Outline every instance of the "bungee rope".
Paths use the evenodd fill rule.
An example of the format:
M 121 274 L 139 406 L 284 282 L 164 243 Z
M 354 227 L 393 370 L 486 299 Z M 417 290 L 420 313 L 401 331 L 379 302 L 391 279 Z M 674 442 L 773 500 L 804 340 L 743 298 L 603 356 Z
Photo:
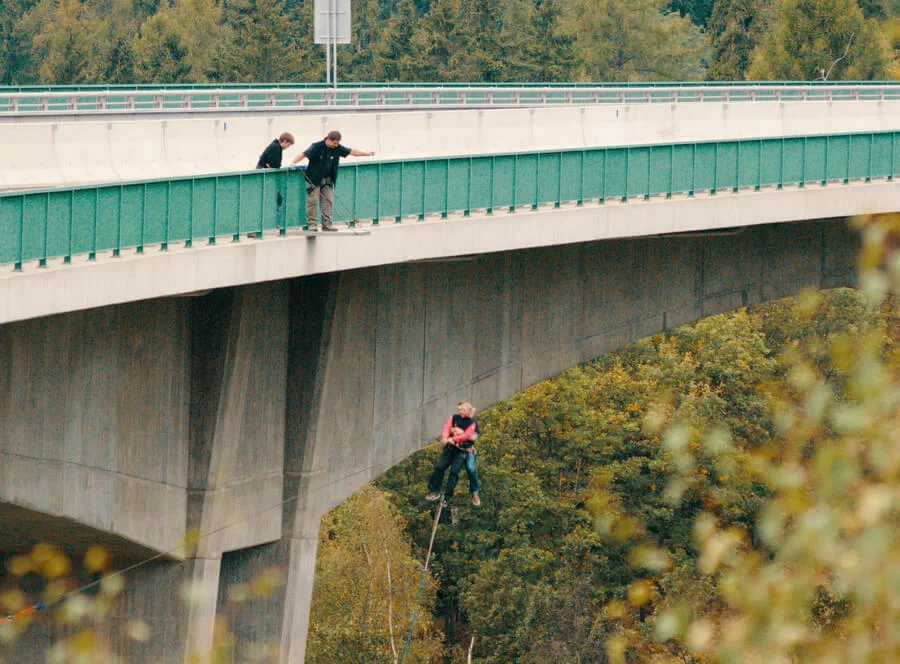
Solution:
M 400 664 L 404 664 L 411 642 L 414 627 L 416 620 L 419 603 L 420 604 L 427 575 L 429 561 L 432 553 L 435 536 L 444 504 L 444 500 L 441 498 L 436 514 L 423 570 L 417 597 L 412 616 L 406 643 L 404 649 L 403 654 L 400 660 Z

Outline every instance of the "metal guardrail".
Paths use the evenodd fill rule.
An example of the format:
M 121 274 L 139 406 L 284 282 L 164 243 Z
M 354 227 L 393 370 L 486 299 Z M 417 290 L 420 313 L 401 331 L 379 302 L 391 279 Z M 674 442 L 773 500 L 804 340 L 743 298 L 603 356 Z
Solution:
M 670 84 L 494 85 L 363 85 L 328 87 L 320 85 L 230 86 L 177 86 L 157 87 L 131 86 L 39 88 L 0 88 L 0 119 L 42 116 L 188 113 L 205 114 L 226 112 L 303 111 L 329 109 L 358 110 L 509 107 L 524 106 L 715 102 L 723 103 L 750 102 L 900 100 L 900 82 L 816 83 L 761 83 L 699 84 L 674 83 Z
M 368 220 L 375 224 L 461 212 L 507 210 L 553 205 L 686 194 L 796 185 L 840 183 L 877 178 L 893 179 L 898 171 L 898 131 L 760 139 L 749 139 L 378 162 L 344 165 L 336 192 L 335 221 Z M 144 251 L 148 246 L 164 250 L 172 243 L 239 241 L 248 233 L 306 226 L 304 170 L 283 169 L 51 190 L 0 194 L 0 262 L 21 269 L 26 262 L 42 266 L 52 259 L 67 261 L 81 254 L 92 260 L 101 252 Z

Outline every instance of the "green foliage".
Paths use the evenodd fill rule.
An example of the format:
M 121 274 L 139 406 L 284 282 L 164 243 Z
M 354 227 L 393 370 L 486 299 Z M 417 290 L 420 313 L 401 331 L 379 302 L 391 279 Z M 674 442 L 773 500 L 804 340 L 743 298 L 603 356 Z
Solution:
M 832 80 L 862 80 L 879 79 L 885 76 L 888 59 L 887 47 L 884 36 L 875 22 L 865 18 L 856 0 L 777 0 L 772 7 L 767 32 L 755 50 L 747 76 L 752 79 L 797 80 L 827 79 Z
M 24 3 L 20 0 L 1 0 L 0 5 L 0 84 L 7 85 L 14 85 L 28 78 L 27 69 L 32 65 L 32 61 L 29 57 L 32 35 L 27 25 L 23 20 L 23 15 L 32 8 L 35 0 L 28 0 Z
M 90 20 L 89 8 L 78 0 L 59 0 L 57 5 L 50 0 L 43 0 L 31 14 L 34 18 L 46 16 L 46 20 L 40 20 L 40 26 L 33 38 L 33 46 L 41 64 L 39 69 L 41 80 L 50 84 L 78 83 L 89 82 L 91 78 L 91 63 L 97 32 L 97 24 Z
M 186 40 L 184 33 L 185 27 L 166 7 L 142 24 L 140 35 L 135 46 L 135 73 L 141 81 L 149 83 L 174 83 L 184 80 L 189 73 L 190 68 L 186 60 L 187 51 L 185 45 Z
M 412 557 L 409 545 L 403 536 L 404 523 L 382 493 L 369 485 L 329 514 L 322 522 L 307 646 L 307 662 L 344 662 L 363 661 L 375 664 L 396 662 L 398 653 L 403 652 L 416 603 L 423 564 Z M 430 614 L 435 595 L 435 584 L 429 575 L 406 660 L 410 662 L 432 662 L 440 649 L 440 635 L 435 631 Z
M 415 6 L 411 0 L 400 0 L 395 11 L 387 20 L 380 38 L 373 48 L 374 72 L 373 77 L 387 82 L 412 80 L 416 76 L 417 66 L 417 58 L 413 49 L 413 37 L 417 28 L 417 19 Z
M 835 352 L 847 353 L 854 339 L 870 339 L 881 361 L 893 356 L 883 351 L 897 335 L 899 318 L 889 309 L 872 308 L 859 291 L 837 290 L 712 317 L 645 340 L 535 386 L 480 415 L 483 433 L 478 442 L 483 505 L 478 511 L 460 501 L 453 523 L 449 518 L 438 531 L 433 566 L 440 583 L 437 606 L 448 637 L 446 652 L 461 652 L 474 636 L 474 656 L 481 662 L 745 661 L 722 650 L 710 659 L 710 634 L 725 634 L 735 611 L 749 610 L 745 603 L 781 602 L 775 581 L 789 584 L 784 573 L 756 571 L 735 591 L 729 585 L 738 574 L 784 554 L 772 528 L 786 529 L 783 505 L 772 523 L 772 504 L 780 504 L 783 481 L 793 488 L 789 500 L 800 500 L 792 470 L 785 476 L 784 430 L 823 397 L 799 389 L 808 375 L 820 376 L 837 404 L 847 404 L 863 388 L 834 366 Z M 422 552 L 427 545 L 432 512 L 423 501 L 424 484 L 439 449 L 435 446 L 399 465 L 378 481 L 408 519 L 410 536 Z M 806 575 L 797 610 L 812 626 L 842 632 L 855 614 L 853 601 L 827 578 Z M 828 460 L 835 499 L 859 478 L 838 472 L 849 459 L 843 454 Z M 763 653 L 758 661 L 779 661 L 764 648 L 742 642 L 749 652 Z M 741 568 L 722 575 L 738 551 L 746 552 Z M 776 638 L 774 617 L 760 624 Z M 800 436 L 797 449 L 809 449 L 810 437 Z M 882 265 L 881 254 L 868 259 Z
M 530 20 L 525 22 L 526 29 L 521 56 L 508 58 L 519 63 L 522 69 L 521 74 L 514 76 L 516 80 L 537 82 L 570 80 L 576 68 L 575 42 L 574 37 L 563 28 L 563 15 L 560 0 L 537 0 Z M 516 22 L 511 22 L 513 26 L 505 40 L 505 44 L 514 44 L 516 36 L 521 33 Z
M 707 76 L 709 80 L 744 80 L 751 62 L 752 52 L 764 32 L 764 6 L 757 0 L 717 0 L 708 23 L 708 35 L 712 50 L 711 64 Z
M 580 80 L 614 81 L 693 80 L 702 78 L 705 68 L 705 45 L 701 29 L 689 20 L 674 13 L 664 14 L 665 0 L 573 0 L 566 4 L 566 29 L 575 35 L 575 47 L 580 66 L 576 74 Z
M 309 66 L 304 60 L 311 47 L 311 14 L 300 7 L 288 8 L 283 0 L 235 0 L 225 6 L 225 20 L 233 32 L 233 42 L 230 49 L 222 56 L 223 76 L 228 80 L 238 82 L 253 82 L 257 81 L 278 82 L 302 79 Z
M 705 27 L 710 16 L 714 9 L 714 5 L 717 4 L 716 0 L 670 0 L 667 8 L 671 11 L 677 12 L 682 16 L 690 17 L 696 25 Z

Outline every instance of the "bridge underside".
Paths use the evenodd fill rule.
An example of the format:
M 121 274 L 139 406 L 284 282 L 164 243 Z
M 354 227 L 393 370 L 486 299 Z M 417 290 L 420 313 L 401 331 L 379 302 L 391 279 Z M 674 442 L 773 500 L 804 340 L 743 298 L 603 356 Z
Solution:
M 0 542 L 0 554 L 21 554 L 29 552 L 38 544 L 51 544 L 75 561 L 81 560 L 90 547 L 98 546 L 108 553 L 117 564 L 130 564 L 150 558 L 159 552 L 97 528 L 93 528 L 65 517 L 50 515 L 12 504 L 0 502 L 0 533 L 4 534 Z
M 430 440 L 458 400 L 470 399 L 481 409 L 574 365 L 660 331 L 713 314 L 815 288 L 853 285 L 858 240 L 840 219 L 755 226 L 720 232 L 603 241 L 487 254 L 466 259 L 389 265 L 223 289 L 194 298 L 163 298 L 0 325 L 0 497 L 25 509 L 6 508 L 0 523 L 9 551 L 25 548 L 47 524 L 56 524 L 63 545 L 78 550 L 92 529 L 113 547 L 128 541 L 152 551 L 168 551 L 193 529 L 203 535 L 195 555 L 179 563 L 154 566 L 131 577 L 120 617 L 136 614 L 151 623 L 154 637 L 149 645 L 122 644 L 125 661 L 179 662 L 211 647 L 213 617 L 226 615 L 238 637 L 273 642 L 283 662 L 303 661 L 319 522 L 324 512 Z M 281 569 L 285 580 L 277 596 L 246 602 L 240 611 L 227 611 L 228 588 L 270 567 Z M 208 589 L 201 603 L 174 611 L 171 604 L 186 580 Z M 15 662 L 43 661 L 43 653 L 22 650 Z

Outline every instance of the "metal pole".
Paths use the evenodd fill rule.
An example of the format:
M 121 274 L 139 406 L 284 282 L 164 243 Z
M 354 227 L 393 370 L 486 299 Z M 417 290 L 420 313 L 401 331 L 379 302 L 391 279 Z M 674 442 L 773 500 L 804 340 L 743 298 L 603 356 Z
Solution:
M 333 50 L 330 60 L 333 71 L 330 79 L 333 85 L 336 86 L 336 56 L 337 34 L 337 19 L 336 14 L 337 10 L 335 0 L 329 0 L 329 48 Z
M 326 79 L 326 83 L 334 83 L 334 78 L 332 77 L 331 68 L 333 67 L 332 52 L 334 49 L 334 44 L 337 40 L 337 36 L 335 33 L 334 8 L 334 0 L 328 0 L 328 44 L 324 47 L 328 49 L 328 78 Z
M 330 41 L 325 43 L 326 57 L 326 84 L 331 82 L 330 78 L 331 74 L 331 54 Z

